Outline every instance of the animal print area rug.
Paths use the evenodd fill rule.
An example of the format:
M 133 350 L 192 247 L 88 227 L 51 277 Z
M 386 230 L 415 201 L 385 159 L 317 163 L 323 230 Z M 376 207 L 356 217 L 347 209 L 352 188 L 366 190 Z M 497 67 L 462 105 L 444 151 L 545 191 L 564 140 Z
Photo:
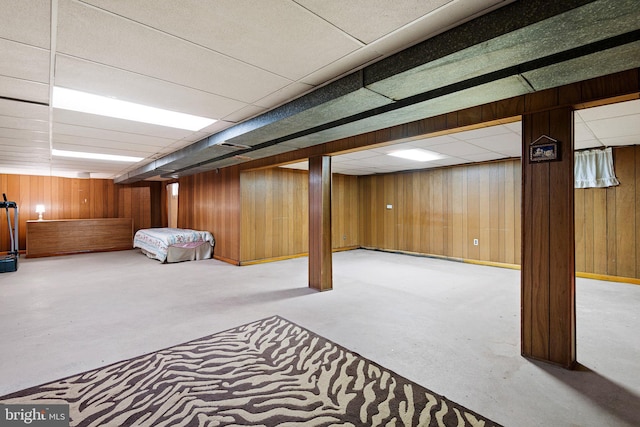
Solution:
M 280 317 L 275 316 L 150 354 L 14 393 L 0 398 L 0 403 L 42 404 L 69 403 L 72 426 L 300 426 L 497 426 L 492 422 L 342 347 Z

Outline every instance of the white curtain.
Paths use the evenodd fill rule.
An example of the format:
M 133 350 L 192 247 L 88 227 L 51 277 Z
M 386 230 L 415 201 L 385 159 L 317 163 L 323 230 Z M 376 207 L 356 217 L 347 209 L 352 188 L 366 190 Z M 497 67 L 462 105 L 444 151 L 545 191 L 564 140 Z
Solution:
M 619 185 L 619 181 L 616 179 L 613 164 L 612 151 L 611 147 L 603 149 L 598 149 L 579 152 L 575 152 L 574 172 L 575 188 L 601 188 Z

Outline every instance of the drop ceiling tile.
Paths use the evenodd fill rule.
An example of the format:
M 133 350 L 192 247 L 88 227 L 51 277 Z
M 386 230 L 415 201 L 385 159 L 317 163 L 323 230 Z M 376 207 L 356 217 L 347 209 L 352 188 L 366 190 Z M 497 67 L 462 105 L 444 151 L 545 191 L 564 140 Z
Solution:
M 417 148 L 410 142 L 403 142 L 401 143 L 383 146 L 378 148 L 374 148 L 370 150 L 372 153 L 376 153 L 379 155 L 387 155 L 394 152 Z
M 106 133 L 121 133 L 135 135 L 144 138 L 145 136 L 174 141 L 185 137 L 192 134 L 191 131 L 125 120 L 66 110 L 54 109 L 53 111 L 54 129 L 61 129 L 68 126 L 74 126 L 78 128 L 83 128 L 86 135 L 95 133 L 99 134 Z
M 414 168 L 419 167 L 422 162 L 419 162 L 403 159 L 396 157 L 385 155 L 381 155 L 379 156 L 363 159 L 358 160 L 358 166 L 363 167 L 372 167 L 393 168 L 391 169 L 400 168 Z
M 640 145 L 640 134 L 629 135 L 616 137 L 611 137 L 603 138 L 599 141 L 605 146 L 615 146 L 636 145 Z
M 112 161 L 92 159 L 77 159 L 58 156 L 53 156 L 52 165 L 55 167 L 63 167 L 74 168 L 80 171 L 104 170 L 117 171 L 130 166 L 142 163 Z
M 334 160 L 344 161 L 347 160 L 355 160 L 364 159 L 377 156 L 380 154 L 373 150 L 363 150 L 339 155 L 333 157 Z
M 32 46 L 7 40 L 0 38 L 0 52 L 2 52 L 2 61 L 0 61 L 0 75 L 43 83 L 48 83 L 49 79 L 49 51 Z
M 0 116 L 15 117 L 20 117 L 24 118 L 48 121 L 49 114 L 49 110 L 47 106 L 4 99 L 0 99 Z
M 521 140 L 519 136 L 511 132 L 491 136 L 469 139 L 468 142 L 474 145 L 490 151 L 498 153 L 504 151 L 511 151 L 516 150 L 520 151 L 521 144 Z
M 408 143 L 410 145 L 415 148 L 427 148 L 431 146 L 438 145 L 454 143 L 460 141 L 451 135 L 443 135 L 441 136 L 431 137 L 423 139 L 412 141 Z
M 350 34 L 355 38 L 367 44 L 430 13 L 449 2 L 449 0 L 398 0 L 394 2 L 394 7 L 390 8 L 387 0 L 353 0 L 346 2 L 338 0 L 321 1 L 313 0 L 298 0 L 296 1 L 314 13 L 319 15 L 337 27 Z M 362 16 L 377 16 L 376 25 L 371 25 L 370 21 Z
M 87 5 L 69 0 L 59 0 L 58 51 L 65 54 L 127 70 L 248 103 L 258 100 L 289 84 L 291 80 L 260 68 L 248 64 L 135 22 Z M 89 38 L 93 43 L 84 43 Z
M 596 139 L 596 137 L 588 126 L 588 125 L 583 122 L 576 122 L 574 125 L 574 142 L 590 140 Z
M 53 141 L 53 148 L 59 150 L 76 152 L 93 153 L 114 155 L 129 156 L 147 158 L 156 152 L 152 150 L 140 150 L 139 147 L 133 147 L 127 148 L 120 145 L 108 146 L 95 145 L 86 143 L 82 144 L 76 144 Z
M 593 148 L 601 148 L 605 146 L 602 143 L 596 139 L 583 139 L 581 140 L 575 140 L 574 145 L 574 150 L 579 150 Z
M 343 170 L 350 168 L 375 168 L 375 165 L 371 165 L 366 163 L 366 159 L 359 160 L 341 159 L 336 158 L 335 160 L 332 160 L 332 167 L 338 165 Z
M 76 141 L 80 142 L 83 140 L 101 141 L 106 145 L 116 142 L 126 143 L 131 146 L 153 147 L 157 148 L 169 145 L 173 141 L 160 138 L 119 132 L 106 130 L 92 129 L 78 126 L 68 125 L 64 125 L 54 124 L 53 135 L 54 140 L 65 141 Z
M 404 48 L 425 40 L 443 32 L 457 25 L 470 20 L 479 15 L 485 13 L 489 10 L 497 8 L 506 4 L 503 0 L 475 0 L 470 2 L 449 0 L 441 7 L 436 9 L 405 25 L 399 30 L 394 31 L 378 39 L 368 46 L 375 46 L 376 50 L 385 54 L 395 53 Z
M 17 151 L 22 150 L 27 156 L 30 149 L 49 149 L 49 142 L 44 140 L 15 139 L 3 137 L 4 136 L 0 135 L 0 146 L 4 149 Z
M 9 146 L 1 145 L 3 154 L 3 160 L 23 160 L 36 159 L 49 160 L 49 147 L 44 147 L 31 144 L 27 144 L 24 146 Z
M 22 129 L 4 128 L 0 128 L 0 137 L 8 139 L 20 140 L 29 141 L 37 141 L 46 142 L 49 140 L 49 136 L 48 132 L 37 131 L 31 130 Z
M 0 76 L 0 96 L 28 101 L 49 104 L 49 85 L 44 83 L 37 82 L 10 77 Z
M 576 111 L 575 115 L 579 116 L 584 121 L 592 121 L 610 118 L 632 115 L 640 115 L 640 100 L 633 100 L 625 102 L 606 105 L 598 107 L 585 109 Z
M 55 84 L 59 86 L 159 108 L 216 119 L 219 119 L 242 108 L 248 104 L 233 99 L 227 98 L 186 86 L 84 60 L 63 55 L 56 55 L 56 63 Z
M 522 150 L 521 145 L 517 145 L 519 146 L 507 147 L 506 147 L 496 153 L 503 155 L 505 157 L 521 157 L 522 155 Z
M 257 7 L 253 0 L 241 0 L 230 2 L 207 2 L 189 1 L 178 4 L 171 0 L 139 0 L 135 2 L 115 2 L 108 0 L 89 0 L 88 2 L 163 31 L 194 42 L 220 53 L 293 80 L 297 80 L 359 48 L 361 44 L 324 19 L 292 1 L 269 2 L 268 7 Z
M 225 121 L 234 123 L 238 123 L 260 114 L 266 111 L 265 107 L 261 107 L 254 105 L 248 105 L 226 116 L 222 117 Z
M 302 161 L 304 162 L 290 163 L 292 164 L 283 165 L 280 167 L 285 168 L 303 170 L 308 170 L 308 161 Z M 333 168 L 333 163 L 332 165 L 332 170 Z
M 17 129 L 35 131 L 44 132 L 48 132 L 48 123 L 43 120 L 37 120 L 25 118 L 17 117 L 0 116 L 0 134 L 2 128 Z
M 139 154 L 124 154 L 124 151 L 140 153 L 140 155 L 147 156 L 152 154 L 165 147 L 160 144 L 144 144 L 138 143 L 134 144 L 124 141 L 97 139 L 71 135 L 53 134 L 53 142 L 54 148 L 65 149 L 60 147 L 62 145 L 69 146 L 73 145 L 77 148 L 70 151 L 82 151 L 82 147 L 86 147 L 87 151 L 96 152 L 101 152 L 100 150 L 120 151 L 125 155 L 133 155 L 137 156 Z M 119 154 L 115 152 L 111 154 Z
M 50 24 L 51 20 L 50 15 L 50 2 L 44 2 L 41 0 L 22 0 L 18 1 L 10 0 L 0 0 L 0 9 L 2 12 L 2 25 L 0 25 L 0 39 L 5 39 L 12 40 L 38 47 L 48 49 L 50 45 Z
M 435 165 L 442 166 L 449 166 L 453 165 L 469 163 L 470 162 L 462 158 L 456 157 L 449 157 L 443 159 L 435 160 L 432 162 L 428 162 Z
M 124 169 L 122 163 L 118 162 L 97 161 L 93 160 L 82 159 L 82 161 L 71 161 L 56 157 L 51 162 L 52 169 L 59 171 L 64 171 L 78 173 L 88 172 L 90 173 L 97 171 L 104 173 L 110 173 L 117 174 Z
M 502 125 L 503 126 L 518 135 L 522 135 L 522 123 L 521 121 L 518 121 L 514 122 Z
M 310 91 L 315 87 L 313 85 L 296 82 L 284 87 L 253 103 L 253 105 L 267 109 L 273 108 L 293 99 L 297 98 Z
M 50 166 L 48 161 L 46 162 L 25 162 L 7 163 L 7 165 L 2 167 L 2 173 L 11 174 L 23 175 L 44 176 L 48 176 L 52 175 Z
M 428 148 L 432 151 L 434 151 L 451 156 L 462 156 L 478 154 L 486 153 L 487 150 L 484 149 L 475 145 L 460 141 L 450 143 L 431 146 Z
M 474 143 L 476 143 L 472 140 L 480 139 L 485 140 L 486 138 L 499 136 L 513 133 L 508 127 L 501 125 L 496 125 L 492 126 L 482 127 L 476 129 L 454 133 L 449 136 L 459 140 Z
M 638 120 L 638 115 L 628 115 L 590 121 L 588 125 L 591 130 L 596 137 L 601 140 L 609 138 L 629 136 L 636 135 L 640 135 L 640 120 Z

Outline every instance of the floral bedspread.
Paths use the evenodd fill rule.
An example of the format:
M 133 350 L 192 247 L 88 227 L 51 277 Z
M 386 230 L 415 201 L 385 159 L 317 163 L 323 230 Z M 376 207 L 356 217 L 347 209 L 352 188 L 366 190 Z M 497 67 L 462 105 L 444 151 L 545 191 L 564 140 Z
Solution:
M 151 228 L 149 229 L 142 229 L 137 231 L 134 236 L 133 245 L 134 248 L 139 248 L 150 257 L 165 263 L 167 257 L 168 247 L 172 245 L 179 244 L 202 241 L 203 242 L 209 242 L 213 247 L 215 242 L 212 234 L 207 231 L 200 231 L 187 229 L 169 228 Z

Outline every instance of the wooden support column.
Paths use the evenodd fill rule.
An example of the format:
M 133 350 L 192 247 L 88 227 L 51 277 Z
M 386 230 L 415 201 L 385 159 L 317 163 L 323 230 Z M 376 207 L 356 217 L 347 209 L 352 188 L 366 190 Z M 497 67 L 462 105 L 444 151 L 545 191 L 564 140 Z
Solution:
M 331 156 L 317 156 L 309 158 L 309 287 L 322 291 L 332 289 L 332 247 L 331 214 Z
M 566 107 L 523 115 L 522 162 L 522 248 L 521 271 L 521 349 L 523 356 L 559 365 L 568 368 L 574 368 L 576 361 L 575 309 L 574 181 L 573 124 L 573 110 Z M 543 135 L 559 140 L 560 161 L 530 162 L 530 145 Z

